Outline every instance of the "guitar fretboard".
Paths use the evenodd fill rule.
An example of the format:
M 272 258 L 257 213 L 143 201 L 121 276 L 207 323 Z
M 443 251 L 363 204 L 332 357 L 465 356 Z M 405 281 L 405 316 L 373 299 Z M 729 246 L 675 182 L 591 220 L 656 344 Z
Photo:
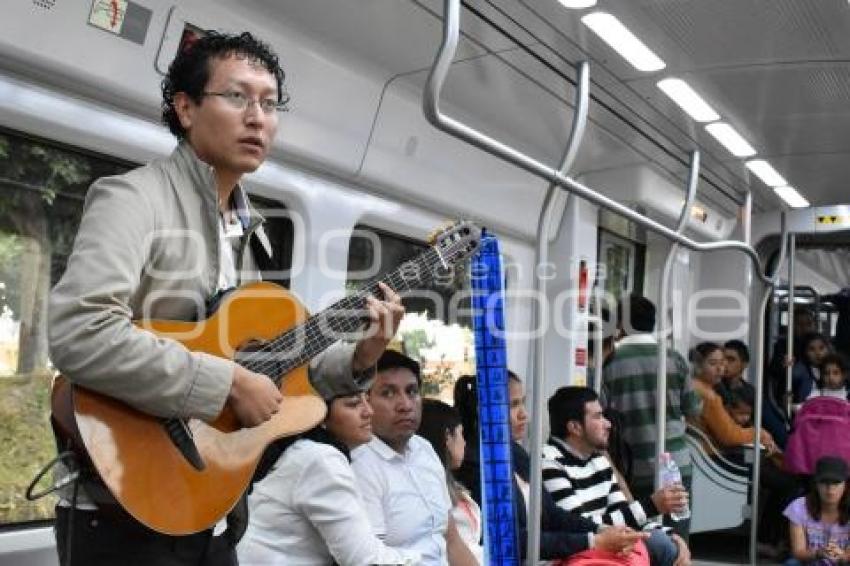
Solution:
M 381 296 L 378 282 L 382 281 L 397 293 L 403 293 L 434 280 L 439 270 L 452 265 L 464 249 L 450 246 L 441 256 L 434 248 L 430 248 L 417 257 L 406 262 L 382 278 L 368 284 L 351 295 L 339 300 L 301 324 L 283 333 L 256 350 L 240 353 L 235 359 L 249 370 L 269 375 L 277 382 L 292 370 L 306 363 L 340 339 L 353 338 L 362 331 L 368 319 L 366 312 L 366 301 L 368 296 Z

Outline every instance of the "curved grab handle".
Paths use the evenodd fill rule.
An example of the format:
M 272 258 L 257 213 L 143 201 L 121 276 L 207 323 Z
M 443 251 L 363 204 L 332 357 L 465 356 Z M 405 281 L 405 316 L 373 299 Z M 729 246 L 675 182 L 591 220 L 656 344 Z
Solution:
M 564 154 L 560 164 L 559 171 L 564 175 L 568 174 L 571 169 L 581 145 L 586 127 L 589 108 L 589 83 L 590 67 L 588 61 L 581 61 L 577 66 L 577 79 L 575 99 L 575 112 Z
M 779 270 L 769 275 L 762 271 L 760 259 L 754 248 L 742 241 L 697 242 L 589 188 L 531 157 L 452 118 L 441 113 L 439 109 L 439 97 L 457 47 L 460 28 L 460 0 L 444 0 L 444 15 L 443 38 L 423 91 L 423 112 L 427 120 L 438 129 L 469 143 L 552 183 L 596 205 L 614 212 L 642 226 L 690 249 L 698 251 L 737 250 L 747 255 L 754 264 L 757 278 L 767 285 L 773 285 Z M 783 216 L 783 257 L 787 235 Z
M 689 172 L 686 188 L 686 199 L 677 222 L 675 229 L 677 233 L 682 233 L 686 225 L 695 200 L 698 185 L 701 155 L 698 149 L 691 152 Z

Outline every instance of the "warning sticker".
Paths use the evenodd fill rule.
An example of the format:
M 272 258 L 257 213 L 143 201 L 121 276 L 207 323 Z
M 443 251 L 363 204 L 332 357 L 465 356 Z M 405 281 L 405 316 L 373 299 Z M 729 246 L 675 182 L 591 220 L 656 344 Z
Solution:
M 89 23 L 94 26 L 120 35 L 128 5 L 128 0 L 94 0 L 92 6 L 89 18 Z
M 850 226 L 850 215 L 818 215 L 816 218 L 816 224 L 821 225 Z

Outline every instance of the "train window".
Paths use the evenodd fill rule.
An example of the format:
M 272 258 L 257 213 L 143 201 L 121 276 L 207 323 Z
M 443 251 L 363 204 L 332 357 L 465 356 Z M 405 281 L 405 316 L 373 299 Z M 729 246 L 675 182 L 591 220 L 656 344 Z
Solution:
M 98 177 L 121 173 L 130 168 L 129 164 L 62 147 L 7 131 L 0 131 L 0 297 L 0 442 L 5 448 L 0 455 L 0 525 L 52 518 L 54 501 L 50 497 L 31 503 L 24 498 L 25 488 L 38 470 L 56 454 L 48 419 L 50 382 L 53 371 L 48 357 L 46 320 L 48 291 L 61 275 L 71 250 L 82 212 L 85 193 L 90 183 Z
M 439 281 L 418 286 L 417 290 L 401 294 L 406 311 L 393 346 L 421 363 L 423 380 L 422 387 L 423 395 L 451 402 L 454 382 L 461 375 L 475 372 L 474 341 L 469 315 L 468 280 L 463 269 L 457 269 L 450 277 L 441 277 Z M 349 245 L 347 289 L 353 291 L 371 279 L 378 278 L 398 267 L 401 263 L 418 255 L 428 248 L 425 244 L 360 224 L 354 230 Z

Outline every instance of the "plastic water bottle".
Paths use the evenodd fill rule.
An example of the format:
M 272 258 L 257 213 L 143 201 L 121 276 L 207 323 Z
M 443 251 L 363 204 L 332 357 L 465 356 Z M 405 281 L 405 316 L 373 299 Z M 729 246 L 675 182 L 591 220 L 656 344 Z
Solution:
M 660 481 L 661 488 L 676 484 L 683 486 L 681 473 L 675 461 L 670 454 L 666 452 L 661 454 L 661 459 L 659 467 Z M 690 511 L 689 507 L 686 503 L 685 506 L 677 511 L 671 512 L 670 516 L 675 521 L 685 520 L 690 518 Z

